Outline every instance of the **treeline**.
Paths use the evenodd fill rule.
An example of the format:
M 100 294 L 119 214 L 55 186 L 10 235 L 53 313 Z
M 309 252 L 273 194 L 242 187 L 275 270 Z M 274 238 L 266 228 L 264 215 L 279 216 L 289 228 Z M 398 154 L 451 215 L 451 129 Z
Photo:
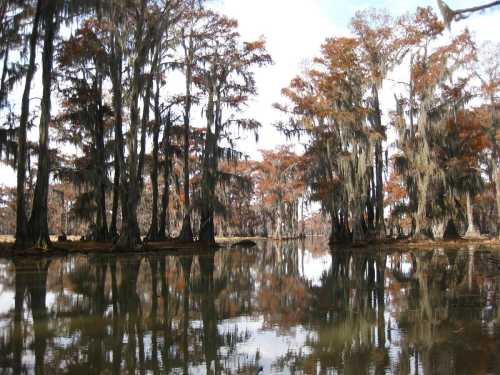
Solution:
M 348 240 L 359 242 L 375 238 L 382 239 L 389 234 L 419 239 L 464 236 L 475 237 L 480 233 L 500 236 L 500 200 L 499 139 L 500 45 L 489 43 L 478 47 L 467 29 L 457 34 L 447 32 L 444 24 L 430 8 L 418 8 L 414 14 L 394 18 L 385 11 L 370 10 L 357 13 L 351 23 L 352 37 L 329 37 L 322 46 L 320 55 L 283 90 L 285 101 L 275 106 L 285 113 L 288 120 L 277 125 L 288 136 L 302 136 L 307 142 L 304 158 L 304 181 L 310 193 L 310 199 L 321 203 L 323 211 L 332 218 L 331 242 Z M 393 103 L 382 103 L 381 94 L 383 83 L 393 85 Z M 383 113 L 382 108 L 392 107 L 391 113 Z M 452 22 L 456 12 L 445 20 Z M 402 79 L 390 81 L 395 76 Z
M 283 90 L 284 101 L 275 106 L 287 118 L 276 126 L 288 137 L 300 137 L 306 152 L 299 156 L 286 147 L 263 152 L 261 162 L 251 161 L 234 147 L 240 130 L 257 133 L 261 125 L 256 119 L 241 118 L 242 108 L 257 93 L 254 71 L 272 62 L 263 40 L 244 42 L 239 35 L 237 22 L 207 8 L 203 1 L 187 0 L 39 1 L 4 1 L 0 3 L 0 120 L 0 156 L 17 170 L 17 188 L 1 191 L 2 232 L 15 230 L 17 247 L 50 247 L 49 233 L 85 234 L 88 239 L 116 242 L 116 249 L 136 247 L 144 237 L 151 241 L 172 239 L 213 243 L 216 235 L 288 238 L 324 231 L 322 219 L 305 215 L 312 203 L 319 202 L 323 213 L 331 220 L 331 240 L 359 242 L 387 237 L 442 238 L 500 234 L 500 181 L 498 140 L 500 68 L 500 46 L 490 43 L 478 47 L 467 30 L 450 34 L 445 28 L 471 10 L 452 11 L 439 1 L 445 23 L 429 8 L 418 8 L 415 13 L 395 18 L 383 10 L 359 11 L 351 22 L 352 36 L 327 38 L 317 58 Z M 393 98 L 386 104 L 383 85 L 393 86 Z M 38 129 L 38 142 L 28 142 L 28 131 Z
M 227 181 L 216 186 L 215 192 L 217 204 L 215 208 L 214 225 L 216 235 L 228 237 L 241 237 L 256 236 L 280 239 L 301 237 L 307 234 L 325 234 L 324 220 L 319 213 L 311 215 L 301 174 L 302 159 L 286 148 L 276 151 L 264 152 L 262 161 L 243 160 L 238 162 L 221 160 L 218 173 L 222 176 L 229 176 Z M 63 183 L 52 183 L 49 188 L 48 203 L 49 214 L 48 221 L 49 234 L 56 237 L 62 234 L 87 240 L 96 240 L 98 233 L 96 223 L 96 205 L 87 202 L 87 193 L 82 193 L 71 184 Z M 165 215 L 165 226 L 172 237 L 181 233 L 183 218 L 182 214 L 183 194 L 181 184 L 176 182 L 182 174 L 182 159 L 173 157 L 174 166 L 169 189 L 169 200 Z M 0 235 L 8 235 L 15 233 L 16 211 L 16 188 L 0 187 Z M 153 208 L 154 186 L 151 179 L 146 179 L 143 188 L 142 196 L 137 208 L 137 219 L 140 233 L 148 233 L 151 223 Z M 198 233 L 201 224 L 199 210 L 195 209 L 192 216 L 193 233 Z M 112 190 L 106 193 L 106 210 L 108 221 L 113 210 Z M 195 175 L 190 181 L 191 186 L 199 186 Z M 33 193 L 28 182 L 27 196 L 32 197 Z
M 49 182 L 58 181 L 74 186 L 76 192 L 71 209 L 93 225 L 93 239 L 99 241 L 116 240 L 116 248 L 133 248 L 141 242 L 138 210 L 146 183 L 150 184 L 151 208 L 147 237 L 150 241 L 170 238 L 171 193 L 176 193 L 175 216 L 181 222 L 178 240 L 193 241 L 193 215 L 198 221 L 198 238 L 205 243 L 214 243 L 214 212 L 221 206 L 215 192 L 219 185 L 241 182 L 241 177 L 220 171 L 219 160 L 235 160 L 244 156 L 233 149 L 233 129 L 255 131 L 261 126 L 257 121 L 239 117 L 241 108 L 256 92 L 254 69 L 272 63 L 263 40 L 243 42 L 239 36 L 237 22 L 209 9 L 199 0 L 70 1 L 64 0 L 39 0 L 35 1 L 1 1 L 0 6 L 1 112 L 4 123 L 0 131 L 0 153 L 17 171 L 15 245 L 43 248 L 50 246 L 48 219 Z M 42 87 L 40 107 L 35 109 L 32 86 Z M 38 143 L 30 143 L 26 134 L 36 124 L 39 135 Z M 179 93 L 172 84 L 176 74 L 183 78 Z M 193 120 L 193 109 L 202 109 L 201 119 Z M 76 151 L 71 157 L 63 150 L 69 146 Z M 16 93 L 20 86 L 24 87 L 21 97 Z M 54 96 L 59 110 L 54 114 Z M 36 155 L 37 164 L 31 162 Z

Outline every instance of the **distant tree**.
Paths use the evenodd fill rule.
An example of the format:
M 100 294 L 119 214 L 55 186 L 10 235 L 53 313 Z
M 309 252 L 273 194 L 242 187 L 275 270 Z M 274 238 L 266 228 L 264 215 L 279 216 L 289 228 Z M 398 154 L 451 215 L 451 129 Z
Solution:
M 299 156 L 292 152 L 287 148 L 284 147 L 275 151 L 262 151 L 263 161 L 257 164 L 256 187 L 258 194 L 262 200 L 262 207 L 271 207 L 271 215 L 274 226 L 272 236 L 279 239 L 293 237 L 298 237 L 299 233 L 298 221 L 299 215 L 299 199 L 304 196 L 305 188 L 303 181 L 303 159 Z

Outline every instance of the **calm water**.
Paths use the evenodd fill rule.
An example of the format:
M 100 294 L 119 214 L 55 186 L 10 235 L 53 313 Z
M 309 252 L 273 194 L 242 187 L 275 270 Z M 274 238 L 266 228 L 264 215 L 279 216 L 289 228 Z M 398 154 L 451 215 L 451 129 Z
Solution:
M 369 253 L 360 250 L 332 252 L 321 241 L 278 245 L 264 242 L 254 249 L 224 249 L 211 256 L 179 257 L 160 255 L 134 256 L 74 256 L 48 260 L 33 258 L 0 261 L 0 374 L 39 373 L 113 374 L 124 373 L 153 374 L 253 374 L 263 365 L 263 374 L 383 374 L 500 374 L 500 252 L 491 248 Z

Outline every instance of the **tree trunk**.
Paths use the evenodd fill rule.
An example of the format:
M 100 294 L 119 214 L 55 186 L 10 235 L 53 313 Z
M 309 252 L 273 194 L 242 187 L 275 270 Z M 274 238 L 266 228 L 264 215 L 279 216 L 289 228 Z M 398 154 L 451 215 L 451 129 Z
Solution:
M 473 208 L 472 206 L 470 192 L 467 192 L 466 197 L 466 201 L 467 217 L 468 223 L 467 230 L 464 237 L 470 239 L 475 239 L 480 237 L 480 234 L 476 227 L 475 227 L 473 219 Z
M 171 115 L 169 111 L 166 123 L 164 133 L 164 138 L 163 142 L 164 146 L 164 162 L 163 171 L 164 185 L 162 197 L 160 218 L 159 227 L 159 239 L 165 239 L 170 237 L 169 219 L 169 201 L 170 195 L 169 184 L 171 165 L 171 161 L 172 155 L 171 151 L 170 136 L 172 123 L 171 122 Z M 159 107 L 156 115 L 159 116 Z
M 130 87 L 130 125 L 127 138 L 128 150 L 127 162 L 128 176 L 122 173 L 122 190 L 126 190 L 126 216 L 123 221 L 120 236 L 116 244 L 116 249 L 134 249 L 141 243 L 140 230 L 137 218 L 137 207 L 140 199 L 143 163 L 145 148 L 145 125 L 148 118 L 144 118 L 149 112 L 149 94 L 150 84 L 148 83 L 146 88 L 145 99 L 148 105 L 144 110 L 141 139 L 141 155 L 138 154 L 138 134 L 140 122 L 139 109 L 139 99 L 142 87 L 143 71 L 144 63 L 149 50 L 143 44 L 145 23 L 144 16 L 144 1 L 136 27 L 135 36 L 135 47 L 138 53 L 133 62 L 132 77 Z
M 217 157 L 215 154 L 217 141 L 212 131 L 215 120 L 214 111 L 215 107 L 214 96 L 214 88 L 211 84 L 208 94 L 208 103 L 206 112 L 207 122 L 207 126 L 203 159 L 202 194 L 201 224 L 200 227 L 199 240 L 204 243 L 209 244 L 215 244 L 214 216 L 213 213 L 215 186 L 215 177 L 213 167 L 213 159 Z
M 155 241 L 159 239 L 158 222 L 158 188 L 159 152 L 159 136 L 161 125 L 161 116 L 159 107 L 160 85 L 159 80 L 156 81 L 156 89 L 154 101 L 154 111 L 155 117 L 153 133 L 153 164 L 151 168 L 152 197 L 152 216 L 148 236 L 148 240 Z
M 333 209 L 330 213 L 331 219 L 331 231 L 330 233 L 329 242 L 331 245 L 342 241 L 341 227 L 340 222 L 338 215 L 338 213 L 334 210 Z
M 375 158 L 376 200 L 376 220 L 375 235 L 377 239 L 384 239 L 386 235 L 385 231 L 384 210 L 384 197 L 383 174 L 384 163 L 383 160 L 383 155 L 382 140 L 377 139 L 375 143 Z M 376 125 L 376 131 L 382 135 L 383 131 L 379 98 L 378 88 L 374 85 L 372 88 L 374 100 L 375 117 Z
M 143 100 L 143 112 L 141 124 L 141 139 L 140 144 L 141 146 L 137 170 L 137 182 L 139 187 L 139 191 L 142 192 L 143 186 L 144 185 L 143 176 L 145 161 L 146 140 L 147 130 L 149 124 L 150 104 L 152 87 L 153 81 L 151 72 L 147 78 L 147 82 L 145 88 Z M 155 64 L 155 62 L 152 63 Z
M 369 170 L 369 179 L 368 192 L 366 201 L 367 221 L 367 226 L 370 233 L 375 229 L 375 221 L 376 215 L 374 202 L 375 203 L 375 199 L 376 194 L 375 192 L 374 169 L 375 168 L 371 167 L 367 170 Z
M 132 90 L 130 110 L 130 128 L 128 136 L 128 181 L 124 180 L 127 177 L 122 174 L 122 190 L 126 189 L 126 214 L 122 223 L 122 229 L 116 245 L 116 249 L 134 249 L 141 242 L 140 235 L 140 231 L 137 218 L 137 207 L 140 195 L 139 190 L 138 177 L 137 173 L 138 159 L 138 152 L 137 136 L 139 124 L 139 111 L 138 102 L 140 90 L 140 83 L 138 77 L 139 73 L 136 65 L 134 75 L 136 77 L 132 85 Z
M 45 31 L 43 52 L 42 57 L 42 71 L 43 92 L 41 106 L 41 112 L 39 128 L 39 152 L 37 178 L 34 196 L 33 207 L 29 224 L 30 238 L 35 248 L 47 249 L 50 245 L 50 241 L 48 227 L 48 206 L 47 202 L 48 198 L 50 165 L 49 160 L 49 126 L 51 118 L 51 90 L 54 48 L 54 41 L 56 33 L 56 23 L 55 19 L 56 7 L 56 3 L 51 1 L 46 3 L 44 11 L 44 27 Z
M 96 150 L 96 187 L 95 185 L 97 210 L 96 221 L 96 241 L 104 241 L 108 240 L 109 236 L 107 221 L 106 196 L 106 182 L 107 182 L 105 150 L 105 128 L 104 119 L 103 96 L 103 85 L 105 66 L 96 58 L 94 62 L 96 69 L 96 77 L 94 83 L 94 87 L 96 95 L 95 108 L 95 127 L 94 134 L 95 138 L 94 143 Z M 102 12 L 101 1 L 97 0 L 95 4 L 96 13 L 98 21 L 102 21 Z
M 105 157 L 104 134 L 105 131 L 104 126 L 102 99 L 102 79 L 99 72 L 99 76 L 97 79 L 97 96 L 98 94 L 96 109 L 97 113 L 95 134 L 96 158 L 97 176 L 96 193 L 96 202 L 97 208 L 96 223 L 97 231 L 95 240 L 100 241 L 106 241 L 108 238 L 108 233 L 106 209 L 106 168 Z
M 113 107 L 115 118 L 114 130 L 115 134 L 115 151 L 114 170 L 113 207 L 111 231 L 114 241 L 118 241 L 117 223 L 118 201 L 121 200 L 121 215 L 122 223 L 127 220 L 127 212 L 126 208 L 127 202 L 126 186 L 127 182 L 125 174 L 125 160 L 124 151 L 123 132 L 122 128 L 123 122 L 123 108 L 122 85 L 122 63 L 123 55 L 119 44 L 114 40 L 112 46 L 113 46 L 110 71 L 111 72 Z
M 189 163 L 190 141 L 190 116 L 192 101 L 191 95 L 192 73 L 192 68 L 194 49 L 193 35 L 189 35 L 189 46 L 187 51 L 186 74 L 186 88 L 184 106 L 184 145 L 183 149 L 184 165 L 183 179 L 184 201 L 183 207 L 184 213 L 182 228 L 179 236 L 179 240 L 185 242 L 193 242 L 193 235 L 191 223 L 190 191 L 190 176 Z
M 276 221 L 275 238 L 279 240 L 281 240 L 283 236 L 283 203 L 279 200 L 278 205 L 276 212 Z
M 125 172 L 123 133 L 122 127 L 123 123 L 123 108 L 122 85 L 123 55 L 122 48 L 117 36 L 112 33 L 111 38 L 110 71 L 110 76 L 112 84 L 112 102 L 115 120 L 114 127 L 115 146 L 114 149 L 114 172 L 113 195 L 113 202 L 112 221 L 110 231 L 114 243 L 118 240 L 117 222 L 118 208 L 120 202 L 121 204 L 121 217 L 122 223 L 126 218 L 126 198 L 125 189 L 122 188 L 122 184 L 126 183 L 126 179 L 123 175 Z M 112 17 L 117 15 L 112 14 Z
M 499 158 L 500 156 L 498 148 L 498 139 L 497 139 L 499 119 L 497 109 L 498 105 L 495 99 L 492 94 L 490 100 L 490 104 L 492 111 L 492 119 L 493 123 L 492 130 L 492 142 L 493 146 L 492 159 L 493 173 L 495 181 L 495 187 L 496 209 L 496 221 L 495 225 L 496 229 L 496 235 L 499 240 L 500 238 L 500 173 Z
M 353 244 L 359 244 L 366 240 L 365 233 L 363 227 L 363 208 L 362 210 L 363 202 L 356 202 L 354 208 L 352 212 L 352 240 Z
M 500 168 L 498 164 L 498 160 L 495 157 L 494 169 L 495 181 L 495 185 L 496 207 L 496 232 L 497 238 L 500 239 Z
M 417 213 L 415 219 L 415 230 L 414 239 L 421 240 L 430 239 L 426 207 L 427 203 L 427 198 L 428 184 L 429 178 L 425 171 L 424 176 L 417 177 L 418 203 Z
M 113 163 L 114 165 L 114 171 L 113 192 L 112 213 L 111 217 L 110 236 L 113 241 L 115 241 L 118 235 L 117 228 L 117 220 L 118 210 L 120 195 L 120 171 L 119 154 L 115 143 L 115 148 L 114 157 L 115 159 Z M 117 126 L 115 123 L 115 130 Z
M 17 160 L 17 185 L 16 208 L 16 241 L 15 246 L 21 248 L 28 246 L 28 233 L 25 190 L 26 178 L 27 142 L 27 126 L 29 117 L 31 84 L 36 70 L 36 49 L 39 33 L 39 26 L 41 15 L 41 8 L 42 0 L 38 0 L 35 15 L 33 21 L 32 31 L 29 42 L 29 63 L 25 81 L 25 85 L 22 99 L 21 112 L 19 127 L 18 151 Z

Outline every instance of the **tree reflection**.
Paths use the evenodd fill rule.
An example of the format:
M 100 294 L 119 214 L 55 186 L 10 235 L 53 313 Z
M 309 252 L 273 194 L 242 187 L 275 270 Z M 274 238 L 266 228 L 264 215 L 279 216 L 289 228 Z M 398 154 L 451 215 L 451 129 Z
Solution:
M 0 317 L 0 339 L 0 373 L 136 373 L 171 374 L 200 372 L 210 374 L 254 373 L 260 364 L 282 371 L 312 374 L 336 371 L 340 373 L 500 373 L 498 354 L 500 313 L 498 298 L 500 294 L 499 256 L 485 249 L 444 250 L 437 248 L 431 251 L 399 252 L 344 250 L 325 251 L 323 243 L 298 242 L 260 243 L 258 249 L 231 249 L 205 255 L 176 257 L 158 254 L 113 256 L 75 256 L 50 260 L 27 258 L 13 260 L 8 269 L 12 277 L 0 277 L 1 291 L 12 291 L 12 309 Z M 261 352 L 262 337 L 266 338 L 277 354 Z
M 22 374 L 29 371 L 28 365 L 23 362 L 27 351 L 31 351 L 34 358 L 34 364 L 30 371 L 39 374 L 50 373 L 45 366 L 45 358 L 47 350 L 47 342 L 51 334 L 49 327 L 49 317 L 46 304 L 48 271 L 51 261 L 37 258 L 30 259 L 14 258 L 13 265 L 15 274 L 14 281 L 14 299 L 13 324 L 9 325 L 9 330 L 1 334 L 0 347 L 2 373 Z M 28 321 L 30 312 L 32 320 Z

